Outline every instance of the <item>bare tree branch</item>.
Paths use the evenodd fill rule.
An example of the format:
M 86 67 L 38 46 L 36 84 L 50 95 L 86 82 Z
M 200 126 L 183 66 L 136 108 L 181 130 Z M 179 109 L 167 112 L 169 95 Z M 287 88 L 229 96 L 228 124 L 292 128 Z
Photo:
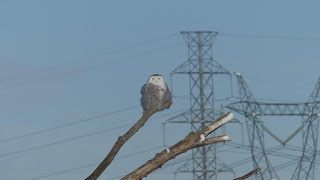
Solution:
M 256 168 L 256 169 L 242 176 L 235 179 L 233 180 L 244 180 L 252 176 L 253 175 L 258 174 L 259 173 L 261 169 L 260 168 Z
M 96 180 L 105 170 L 111 163 L 121 148 L 135 133 L 139 131 L 139 130 L 153 114 L 157 112 L 156 110 L 151 110 L 143 113 L 142 117 L 138 120 L 136 124 L 135 124 L 122 136 L 120 136 L 110 151 L 105 158 L 94 171 L 91 175 L 86 178 L 86 180 Z M 169 108 L 171 105 L 171 103 L 166 103 L 162 106 L 165 108 Z
M 126 176 L 121 179 L 124 180 L 137 180 L 141 179 L 162 166 L 163 164 L 181 154 L 191 149 L 210 144 L 214 144 L 220 142 L 225 142 L 230 140 L 229 136 L 223 135 L 225 136 L 219 136 L 206 139 L 207 134 L 208 135 L 229 121 L 233 118 L 233 113 L 227 113 L 211 123 L 199 131 L 197 132 L 192 132 L 187 135 L 184 139 L 169 148 L 164 150 L 160 153 L 156 154 L 154 158 L 150 160 Z

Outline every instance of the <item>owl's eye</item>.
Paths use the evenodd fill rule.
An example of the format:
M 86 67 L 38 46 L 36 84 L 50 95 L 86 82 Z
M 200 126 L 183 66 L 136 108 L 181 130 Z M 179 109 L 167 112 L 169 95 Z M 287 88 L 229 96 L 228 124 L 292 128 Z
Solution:
M 159 80 L 162 78 L 158 77 Z
M 152 77 L 152 81 L 153 80 L 156 78 Z

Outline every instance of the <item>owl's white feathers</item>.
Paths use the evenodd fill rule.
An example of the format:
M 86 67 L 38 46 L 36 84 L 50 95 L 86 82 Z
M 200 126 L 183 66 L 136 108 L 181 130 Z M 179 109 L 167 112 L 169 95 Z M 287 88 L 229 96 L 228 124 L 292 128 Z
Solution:
M 164 79 L 160 74 L 154 74 L 149 77 L 146 84 L 143 85 L 140 92 L 142 96 L 141 99 L 141 104 L 143 108 L 144 111 L 150 110 L 152 109 L 158 111 L 164 110 L 164 109 L 169 107 L 167 107 L 162 106 L 166 103 L 172 103 L 172 96 Z
M 147 84 L 153 84 L 160 87 L 162 89 L 166 90 L 167 88 L 167 86 L 162 76 L 160 75 L 154 75 L 150 76 L 147 82 Z

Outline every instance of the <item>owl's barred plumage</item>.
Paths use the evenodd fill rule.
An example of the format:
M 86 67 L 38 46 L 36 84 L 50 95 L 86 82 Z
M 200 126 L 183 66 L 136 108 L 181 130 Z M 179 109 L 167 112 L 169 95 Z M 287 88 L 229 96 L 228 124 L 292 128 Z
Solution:
M 169 107 L 162 106 L 166 103 L 172 103 L 172 96 L 170 91 L 162 76 L 159 74 L 155 74 L 150 76 L 146 84 L 143 85 L 140 92 L 142 96 L 141 99 L 141 104 L 144 112 L 145 111 L 152 110 L 161 111 Z

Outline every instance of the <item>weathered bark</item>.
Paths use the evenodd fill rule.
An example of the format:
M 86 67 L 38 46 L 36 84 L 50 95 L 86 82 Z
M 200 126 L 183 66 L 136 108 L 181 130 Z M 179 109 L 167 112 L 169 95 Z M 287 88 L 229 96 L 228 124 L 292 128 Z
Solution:
M 156 154 L 154 158 L 150 160 L 126 176 L 121 179 L 124 180 L 137 180 L 141 179 L 162 166 L 163 164 L 181 154 L 191 149 L 210 144 L 215 144 L 215 143 L 228 141 L 231 139 L 227 136 L 222 136 L 212 137 L 205 140 L 205 137 L 229 121 L 233 118 L 233 113 L 227 113 L 218 119 L 208 125 L 199 131 L 197 132 L 192 132 L 187 135 L 184 139 L 169 148 L 164 150 L 160 153 Z

